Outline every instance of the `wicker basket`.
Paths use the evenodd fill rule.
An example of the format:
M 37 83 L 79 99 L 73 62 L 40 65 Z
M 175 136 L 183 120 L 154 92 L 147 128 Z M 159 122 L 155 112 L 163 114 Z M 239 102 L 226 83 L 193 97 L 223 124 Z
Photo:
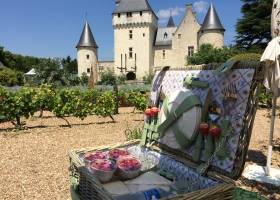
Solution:
M 254 63 L 239 63 L 239 66 L 234 66 L 241 68 L 256 68 L 254 78 L 251 85 L 250 95 L 249 96 L 246 111 L 243 118 L 243 122 L 240 134 L 232 172 L 230 173 L 219 168 L 211 166 L 203 177 L 207 180 L 216 182 L 217 184 L 211 187 L 197 189 L 187 193 L 176 196 L 170 199 L 177 200 L 203 200 L 234 199 L 234 193 L 235 185 L 233 180 L 239 177 L 243 170 L 247 153 L 258 102 L 258 88 L 263 79 L 262 65 Z M 110 194 L 96 178 L 88 170 L 79 156 L 81 153 L 85 153 L 97 151 L 107 151 L 114 148 L 130 148 L 138 145 L 140 141 L 131 141 L 126 143 L 117 145 L 91 148 L 76 150 L 72 150 L 69 152 L 70 162 L 70 174 L 72 182 L 71 189 L 72 200 L 113 200 L 113 198 Z M 191 158 L 183 152 L 166 147 L 155 142 L 154 146 L 149 146 L 149 150 L 156 152 L 185 166 L 191 169 L 196 169 L 199 164 L 194 163 Z M 214 69 L 217 65 L 209 65 L 207 66 L 200 66 L 201 69 Z

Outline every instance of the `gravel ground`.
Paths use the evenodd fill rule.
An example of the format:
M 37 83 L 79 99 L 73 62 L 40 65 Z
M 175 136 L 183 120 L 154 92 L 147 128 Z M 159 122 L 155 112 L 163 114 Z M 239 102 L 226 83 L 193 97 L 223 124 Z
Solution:
M 65 123 L 63 120 L 52 117 L 50 113 L 45 113 L 44 119 L 35 118 L 27 120 L 27 130 L 16 132 L 12 131 L 13 126 L 10 123 L 0 124 L 0 155 L 1 159 L 0 170 L 0 200 L 21 200 L 26 199 L 30 200 L 47 199 L 61 199 L 66 200 L 69 196 L 69 188 L 68 169 L 69 163 L 67 153 L 68 150 L 72 149 L 116 143 L 125 141 L 124 131 L 128 128 L 140 128 L 144 125 L 142 121 L 143 117 L 142 114 L 132 114 L 132 108 L 121 108 L 121 114 L 115 117 L 116 123 L 112 123 L 110 118 L 100 118 L 93 116 L 81 121 L 74 118 L 67 118 L 73 124 L 72 128 L 64 127 Z M 249 152 L 248 163 L 252 162 L 264 165 L 266 161 L 266 154 L 269 126 L 268 110 L 259 110 L 257 115 Z M 269 195 L 275 193 L 280 194 L 280 189 L 265 185 L 259 185 L 247 181 L 242 178 L 236 182 L 241 186 L 247 189 L 261 192 L 262 194 Z M 279 119 L 277 119 L 276 126 L 276 141 L 275 150 L 273 156 L 273 166 L 280 169 L 280 153 L 279 149 L 280 139 L 280 126 Z M 280 198 L 277 194 L 274 194 L 274 198 Z

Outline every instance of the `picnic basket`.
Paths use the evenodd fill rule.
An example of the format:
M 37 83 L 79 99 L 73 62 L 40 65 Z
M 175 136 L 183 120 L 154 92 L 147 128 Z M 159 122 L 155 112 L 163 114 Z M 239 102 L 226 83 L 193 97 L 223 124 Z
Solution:
M 244 97 L 239 105 L 243 105 L 242 110 L 242 116 L 235 120 L 239 122 L 237 131 L 232 142 L 233 144 L 228 144 L 233 159 L 229 159 L 224 163 L 220 163 L 214 159 L 207 167 L 207 171 L 200 175 L 196 170 L 201 164 L 194 162 L 189 152 L 170 148 L 156 139 L 149 138 L 150 143 L 144 148 L 139 145 L 140 141 L 136 140 L 120 144 L 74 150 L 69 151 L 70 165 L 69 169 L 71 181 L 71 196 L 72 200 L 113 200 L 113 197 L 93 175 L 89 172 L 81 158 L 81 154 L 97 151 L 106 151 L 116 148 L 125 148 L 142 161 L 148 160 L 155 163 L 159 168 L 163 168 L 185 178 L 186 184 L 190 184 L 189 190 L 184 193 L 171 198 L 175 200 L 194 199 L 198 200 L 207 199 L 215 200 L 218 199 L 233 199 L 235 186 L 233 179 L 240 177 L 244 167 L 254 121 L 258 103 L 258 95 L 261 83 L 263 79 L 263 67 L 261 63 L 257 62 L 233 62 L 229 70 L 226 74 L 219 78 L 225 80 L 225 82 L 232 80 L 242 84 L 242 88 L 246 88 L 247 93 L 240 89 L 245 94 L 237 94 Z M 164 77 L 160 79 L 161 85 L 172 84 L 171 90 L 177 87 L 183 87 L 183 81 L 188 74 L 198 76 L 203 75 L 207 72 L 211 73 L 220 66 L 216 64 L 209 65 L 193 66 L 180 69 L 174 69 L 164 72 Z M 152 92 L 158 89 L 159 85 L 155 86 L 156 79 L 158 79 L 162 72 L 157 72 L 154 81 Z M 211 87 L 216 84 L 221 82 L 221 80 L 212 80 Z M 168 87 L 163 88 L 167 94 Z M 148 167 L 142 171 L 149 171 Z M 232 113 L 233 117 L 237 113 Z M 211 78 L 216 77 L 214 74 Z

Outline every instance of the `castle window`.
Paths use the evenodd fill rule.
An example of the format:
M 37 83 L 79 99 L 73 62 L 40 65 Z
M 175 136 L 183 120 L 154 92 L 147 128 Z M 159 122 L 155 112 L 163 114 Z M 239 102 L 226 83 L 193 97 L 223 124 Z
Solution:
M 132 17 L 132 12 L 128 12 L 127 15 L 127 17 Z
M 120 12 L 119 14 L 118 12 L 118 18 L 122 17 L 121 16 Z
M 144 15 L 143 14 L 142 10 L 141 12 L 140 10 L 140 16 Z
M 145 33 L 143 33 L 143 37 L 145 37 Z
M 90 73 L 91 72 L 90 68 L 87 68 L 87 73 Z
M 129 38 L 130 40 L 133 39 L 133 31 L 131 30 L 129 30 Z
M 162 51 L 163 59 L 165 59 L 166 55 L 166 51 L 164 50 Z
M 165 39 L 169 36 L 168 35 L 165 31 L 164 35 L 164 39 Z
M 90 56 L 88 53 L 86 56 L 86 57 L 89 61 Z
M 129 49 L 129 58 L 133 58 L 133 48 L 131 46 Z
M 178 39 L 181 39 L 181 36 L 183 35 L 179 34 L 178 35 Z
M 194 46 L 189 46 L 188 49 L 188 57 L 192 57 L 194 54 Z

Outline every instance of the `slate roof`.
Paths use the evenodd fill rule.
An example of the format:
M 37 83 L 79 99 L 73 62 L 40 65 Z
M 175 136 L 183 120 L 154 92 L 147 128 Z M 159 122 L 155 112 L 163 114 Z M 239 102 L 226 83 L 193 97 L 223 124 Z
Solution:
M 215 8 L 212 3 L 207 13 L 203 23 L 201 27 L 200 31 L 207 30 L 220 30 L 225 31 L 225 30 L 219 18 Z
M 81 47 L 91 47 L 98 48 L 98 47 L 97 43 L 96 43 L 94 38 L 90 27 L 87 21 L 86 22 L 84 28 L 79 41 L 76 47 L 76 48 Z
M 116 4 L 116 7 L 113 13 L 114 14 L 121 13 L 132 12 L 149 11 L 153 12 L 156 17 L 157 17 L 150 5 L 148 1 L 149 0 L 118 0 L 118 4 Z
M 171 45 L 172 43 L 173 34 L 177 29 L 177 27 L 167 27 L 165 28 L 158 28 L 157 33 L 155 44 L 155 46 L 164 46 Z
M 168 21 L 167 26 L 168 27 L 175 27 L 175 24 L 172 16 L 171 15 Z

